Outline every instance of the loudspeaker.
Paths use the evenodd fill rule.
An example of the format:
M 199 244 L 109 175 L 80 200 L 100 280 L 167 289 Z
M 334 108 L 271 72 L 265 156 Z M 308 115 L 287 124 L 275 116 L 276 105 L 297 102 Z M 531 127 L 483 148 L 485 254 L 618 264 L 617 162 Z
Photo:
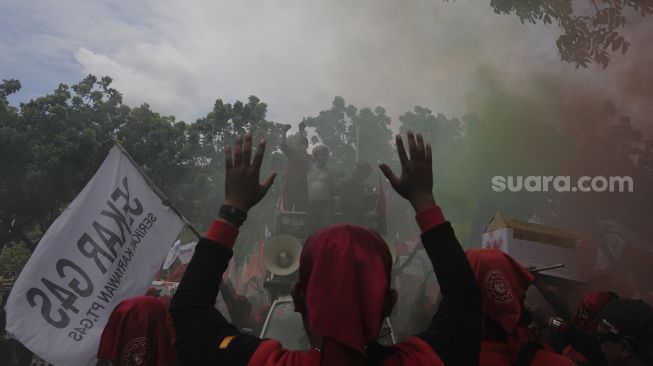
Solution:
M 264 248 L 264 263 L 267 270 L 277 276 L 286 276 L 295 272 L 299 267 L 299 261 L 302 248 L 301 242 L 296 238 L 290 235 L 282 234 L 273 237 L 269 239 Z

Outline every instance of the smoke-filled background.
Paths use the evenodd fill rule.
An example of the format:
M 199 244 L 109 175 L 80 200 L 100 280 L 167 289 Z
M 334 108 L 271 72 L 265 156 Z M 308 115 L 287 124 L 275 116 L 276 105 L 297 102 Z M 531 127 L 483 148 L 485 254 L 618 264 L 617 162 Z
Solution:
M 87 74 L 111 76 L 129 105 L 138 105 L 147 101 L 157 112 L 174 115 L 188 122 L 204 115 L 217 96 L 232 102 L 254 94 L 269 104 L 268 119 L 294 122 L 321 109 L 334 95 L 341 95 L 355 105 L 384 106 L 394 117 L 418 104 L 449 115 L 460 115 L 470 111 L 467 95 L 478 88 L 476 73 L 480 67 L 496 67 L 495 74 L 510 87 L 526 93 L 536 73 L 548 73 L 611 97 L 623 96 L 618 89 L 629 89 L 624 80 L 633 66 L 647 64 L 642 60 L 650 35 L 649 21 L 629 11 L 626 32 L 632 44 L 626 57 L 619 52 L 611 54 L 612 64 L 606 71 L 598 67 L 575 70 L 575 64 L 562 63 L 555 41 L 562 31 L 558 24 L 521 23 L 508 2 L 436 1 L 319 1 L 307 3 L 297 1 L 197 2 L 147 1 L 132 3 L 109 1 L 22 2 L 9 0 L 1 4 L 0 72 L 3 76 L 20 79 L 24 87 L 12 101 L 22 101 L 45 94 L 62 82 L 72 84 Z M 495 14 L 507 8 L 514 14 Z M 558 13 L 565 14 L 564 3 L 560 4 Z
M 305 117 L 312 145 L 324 143 L 332 150 L 330 164 L 347 178 L 356 160 L 396 164 L 392 135 L 412 128 L 434 144 L 436 197 L 465 247 L 478 247 L 486 224 L 498 210 L 509 216 L 573 230 L 583 239 L 587 269 L 599 266 L 615 278 L 608 285 L 625 296 L 650 297 L 653 204 L 653 143 L 651 139 L 653 106 L 652 3 L 644 1 L 545 1 L 526 4 L 516 1 L 338 1 L 145 2 L 86 1 L 46 2 L 3 1 L 0 5 L 0 77 L 6 79 L 0 92 L 0 244 L 4 249 L 0 267 L 18 270 L 47 227 L 89 179 L 117 137 L 175 204 L 199 230 L 206 228 L 222 201 L 222 151 L 235 135 L 249 129 L 268 140 L 270 151 L 264 169 L 283 173 L 286 161 L 278 149 L 282 123 L 296 125 Z M 611 193 L 493 192 L 492 176 L 631 176 L 635 192 Z M 250 263 L 256 244 L 274 229 L 274 212 L 283 187 L 280 178 L 270 194 L 252 213 L 241 234 L 237 255 L 239 263 Z M 413 240 L 418 232 L 409 208 L 386 184 L 388 235 L 398 243 Z M 379 174 L 376 169 L 366 183 L 377 188 Z

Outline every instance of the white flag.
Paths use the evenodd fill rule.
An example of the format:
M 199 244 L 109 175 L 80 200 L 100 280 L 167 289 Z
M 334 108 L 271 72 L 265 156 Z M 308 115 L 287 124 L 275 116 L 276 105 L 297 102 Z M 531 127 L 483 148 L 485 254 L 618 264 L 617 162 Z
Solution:
M 144 294 L 164 259 L 172 243 L 182 228 L 183 222 L 170 208 L 163 205 L 161 200 L 148 185 L 138 170 L 118 146 L 114 146 L 100 168 L 82 191 L 48 229 L 18 278 L 11 292 L 6 306 L 7 316 L 7 330 L 39 357 L 56 365 L 94 365 L 102 331 L 113 308 L 124 299 Z
M 178 258 L 182 264 L 188 264 L 190 261 L 195 251 L 196 242 L 187 243 L 182 245 L 179 239 L 169 250 L 165 259 L 162 269 L 167 270 L 172 266 Z
M 178 256 L 178 248 L 181 244 L 181 240 L 177 240 L 169 250 L 167 254 L 163 264 L 162 269 L 165 270 L 169 269 L 172 264 L 174 263 Z

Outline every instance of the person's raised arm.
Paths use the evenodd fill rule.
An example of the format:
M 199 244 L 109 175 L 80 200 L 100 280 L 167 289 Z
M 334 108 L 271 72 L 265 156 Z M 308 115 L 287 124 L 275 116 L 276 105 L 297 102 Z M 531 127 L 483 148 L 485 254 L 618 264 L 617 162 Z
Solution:
M 437 312 L 427 330 L 417 336 L 429 344 L 447 365 L 478 365 L 480 349 L 481 327 L 481 297 L 479 288 L 471 268 L 462 249 L 455 236 L 450 224 L 445 221 L 441 209 L 436 204 L 433 194 L 432 150 L 430 144 L 425 144 L 421 135 L 414 136 L 409 130 L 407 136 L 409 155 L 406 151 L 401 136 L 396 137 L 397 152 L 401 166 L 401 173 L 398 178 L 386 164 L 381 164 L 380 168 L 396 192 L 410 202 L 416 213 L 416 219 L 422 231 L 422 242 L 432 262 L 441 290 L 443 297 Z
M 252 135 L 248 134 L 237 137 L 234 152 L 229 146 L 225 150 L 225 200 L 219 211 L 219 218 L 214 221 L 205 235 L 197 245 L 196 251 L 170 304 L 170 312 L 174 322 L 176 333 L 176 348 L 183 365 L 211 365 L 215 364 L 246 365 L 261 341 L 255 337 L 242 334 L 221 315 L 214 307 L 222 277 L 233 254 L 232 249 L 238 234 L 238 228 L 246 218 L 249 210 L 265 196 L 274 180 L 275 174 L 270 175 L 262 185 L 259 180 L 260 171 L 266 143 L 262 140 L 252 161 Z

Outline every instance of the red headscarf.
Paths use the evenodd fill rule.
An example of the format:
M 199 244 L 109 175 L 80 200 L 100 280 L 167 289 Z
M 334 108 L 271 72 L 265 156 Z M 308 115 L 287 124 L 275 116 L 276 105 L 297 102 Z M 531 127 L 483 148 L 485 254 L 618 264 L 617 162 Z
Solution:
M 587 331 L 596 331 L 598 325 L 600 312 L 607 304 L 614 300 L 618 299 L 618 297 L 615 293 L 609 292 L 603 292 L 597 291 L 595 292 L 591 292 L 584 295 L 572 320 L 572 324 L 579 329 Z
M 483 298 L 482 312 L 495 322 L 509 334 L 513 334 L 520 318 L 522 307 L 521 303 L 527 289 L 534 279 L 532 274 L 512 258 L 503 252 L 495 249 L 473 249 L 465 252 L 481 289 Z
M 295 303 L 296 309 L 306 315 L 308 329 L 325 337 L 322 352 L 322 365 L 346 365 L 356 359 L 364 359 L 366 345 L 375 340 L 378 335 L 383 317 L 382 309 L 388 293 L 392 261 L 390 253 L 383 239 L 372 230 L 356 225 L 342 224 L 321 229 L 308 238 L 301 253 L 299 280 L 293 292 L 295 299 L 299 293 L 305 292 L 305 309 L 299 301 Z
M 149 296 L 142 296 L 128 299 L 123 301 L 114 309 L 102 334 L 97 358 L 102 359 L 107 359 L 117 366 L 173 366 L 175 361 L 173 338 L 173 331 L 167 327 L 167 307 L 156 298 Z

